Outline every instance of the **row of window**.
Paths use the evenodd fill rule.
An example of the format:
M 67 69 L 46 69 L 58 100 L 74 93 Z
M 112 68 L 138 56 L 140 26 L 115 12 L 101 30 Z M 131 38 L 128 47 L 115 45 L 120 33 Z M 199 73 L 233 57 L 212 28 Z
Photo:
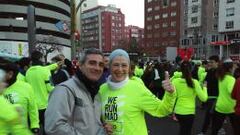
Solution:
M 121 21 L 123 19 L 121 17 L 117 16 L 112 16 L 112 20 L 116 20 Z
M 167 22 L 163 22 L 165 23 L 162 23 L 162 28 L 166 28 L 170 26 L 169 25 Z M 172 21 L 170 24 L 171 27 L 176 27 L 176 21 Z M 160 28 L 160 24 L 155 24 L 154 27 L 154 29 L 159 29 Z M 152 30 L 152 28 L 153 30 L 152 25 L 148 25 L 146 28 L 148 29 L 146 30 Z
M 152 12 L 154 8 L 154 11 L 159 11 L 160 10 L 160 6 L 158 5 L 154 7 L 155 8 L 151 7 L 147 8 L 147 12 Z M 171 4 L 172 7 L 175 7 L 176 6 L 176 2 L 175 4 Z
M 147 38 L 154 38 L 152 37 L 156 38 L 159 38 L 161 35 L 163 38 L 171 36 L 169 37 L 175 37 L 177 35 L 176 31 L 172 31 L 170 32 L 164 32 L 160 34 L 161 33 L 147 34 Z
M 146 43 L 146 46 L 144 47 L 159 47 L 172 46 L 178 46 L 178 45 L 177 41 L 172 41 L 168 42 L 164 41 L 163 42 L 159 43 L 161 42 L 150 43 Z
M 175 17 L 177 15 L 176 11 L 174 11 L 170 13 L 171 18 L 172 17 Z M 152 21 L 153 20 L 153 16 L 149 16 L 145 19 L 147 19 L 147 21 Z M 162 16 L 162 18 L 168 18 L 168 13 L 163 13 Z M 154 20 L 156 20 L 160 19 L 160 15 L 155 15 L 154 18 Z
M 148 3 L 150 3 L 154 1 L 157 2 L 161 2 L 161 5 L 164 7 L 168 7 L 169 5 L 169 1 L 171 0 L 147 0 Z M 172 1 L 170 4 L 172 7 L 177 5 L 177 2 L 176 1 Z
M 234 0 L 227 0 L 227 3 L 234 3 L 236 1 Z
M 206 44 L 206 38 L 200 38 L 196 39 L 195 37 L 195 39 L 193 38 L 191 39 L 183 39 L 181 42 L 182 45 L 197 45 L 203 43 L 201 44 Z

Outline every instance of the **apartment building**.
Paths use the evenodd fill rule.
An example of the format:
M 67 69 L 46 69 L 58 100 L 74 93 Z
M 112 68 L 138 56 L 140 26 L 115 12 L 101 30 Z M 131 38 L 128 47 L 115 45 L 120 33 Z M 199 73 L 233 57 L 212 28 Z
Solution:
M 181 1 L 179 0 L 145 0 L 145 26 L 144 30 L 145 48 L 144 47 L 145 53 L 149 56 L 159 56 L 163 58 L 167 57 L 166 56 L 166 47 L 177 47 L 179 46 L 180 32 L 180 17 Z

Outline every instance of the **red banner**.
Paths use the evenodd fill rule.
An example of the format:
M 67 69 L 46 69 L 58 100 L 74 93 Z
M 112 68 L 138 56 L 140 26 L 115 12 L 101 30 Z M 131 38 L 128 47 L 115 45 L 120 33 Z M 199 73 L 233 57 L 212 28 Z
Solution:
M 179 56 L 180 56 L 182 60 L 190 60 L 194 52 L 194 49 L 192 48 L 178 48 L 177 52 Z

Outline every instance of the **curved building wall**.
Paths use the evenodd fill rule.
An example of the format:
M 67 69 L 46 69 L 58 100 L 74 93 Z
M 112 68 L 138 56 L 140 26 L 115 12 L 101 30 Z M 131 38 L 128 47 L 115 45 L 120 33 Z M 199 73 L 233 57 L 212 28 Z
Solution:
M 70 0 L 23 0 L 25 1 L 19 0 L 1 0 L 0 3 L 0 41 L 0 51 L 3 52 L 3 45 L 1 43 L 8 41 L 9 42 L 22 42 L 27 44 L 28 40 L 27 29 L 27 9 L 29 5 L 33 5 L 35 8 L 36 30 L 36 40 L 41 39 L 41 37 L 50 35 L 54 36 L 57 41 L 58 41 L 60 45 L 64 46 L 65 50 L 70 50 L 71 45 L 70 42 L 70 31 L 65 32 L 59 31 L 55 24 L 61 20 L 65 21 L 70 22 Z M 24 20 L 17 20 L 20 16 Z

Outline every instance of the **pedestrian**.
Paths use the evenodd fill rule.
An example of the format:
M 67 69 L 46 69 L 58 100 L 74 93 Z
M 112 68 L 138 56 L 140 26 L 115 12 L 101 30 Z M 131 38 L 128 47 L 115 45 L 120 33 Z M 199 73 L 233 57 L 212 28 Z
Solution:
M 148 134 L 145 120 L 144 116 L 145 112 L 157 117 L 163 117 L 171 113 L 175 99 L 176 93 L 173 87 L 170 87 L 170 85 L 167 85 L 168 91 L 163 99 L 164 100 L 160 100 L 155 96 L 143 85 L 137 81 L 129 79 L 130 60 L 127 52 L 121 49 L 116 49 L 111 53 L 109 57 L 110 71 L 110 75 L 107 80 L 107 82 L 100 87 L 99 94 L 101 101 L 102 116 L 102 120 L 106 123 L 112 125 L 113 129 L 113 135 L 146 135 Z
M 72 66 L 70 61 L 66 59 L 64 55 L 62 54 L 60 54 L 56 56 L 51 59 L 53 61 L 51 62 L 58 63 L 64 63 L 62 64 L 54 71 L 53 72 L 51 76 L 51 82 L 54 86 L 59 84 L 69 79 L 70 77 L 71 79 L 71 70 L 70 70 Z
M 207 92 L 206 87 L 201 88 L 199 81 L 195 79 L 192 78 L 191 70 L 191 66 L 190 62 L 186 61 L 182 61 L 180 68 L 181 73 L 182 71 L 182 76 L 178 78 L 173 79 L 172 82 L 173 85 L 176 89 L 177 93 L 177 97 L 175 105 L 174 112 L 178 121 L 180 126 L 180 130 L 179 135 L 191 135 L 192 127 L 195 115 L 196 105 L 195 107 L 196 101 L 196 95 L 201 101 L 205 102 L 207 99 Z
M 212 119 L 212 130 L 211 135 L 217 135 L 226 117 L 229 117 L 232 124 L 233 129 L 238 128 L 240 127 L 235 127 L 235 123 L 234 125 L 236 119 L 234 113 L 234 108 L 236 104 L 236 100 L 234 100 L 231 96 L 232 91 L 235 83 L 235 79 L 232 74 L 233 70 L 233 61 L 229 58 L 225 60 L 224 61 L 224 62 L 219 66 L 217 75 L 218 81 L 219 90 L 219 94 L 217 99 L 215 108 L 214 113 Z
M 134 80 L 145 86 L 145 85 L 141 78 L 137 77 L 134 73 L 135 69 L 136 66 L 134 61 L 131 60 L 130 63 L 129 75 L 129 79 Z
M 17 135 L 31 135 L 30 131 L 28 129 L 25 125 L 22 124 L 21 119 L 21 118 L 14 105 L 10 104 L 3 96 L 2 93 L 3 93 L 5 88 L 7 85 L 7 83 L 5 81 L 6 76 L 6 72 L 2 69 L 0 67 L 0 107 L 1 105 L 0 114 L 0 134 L 3 135 L 10 135 L 8 134 Z M 2 60 L 0 60 L 0 63 L 2 63 Z
M 7 74 L 5 80 L 7 84 L 6 88 L 3 93 L 3 96 L 12 104 L 13 104 L 19 108 L 17 108 L 21 113 L 21 114 L 23 125 L 25 125 L 25 127 L 29 127 L 33 133 L 38 133 L 39 131 L 39 117 L 37 105 L 35 101 L 33 90 L 31 86 L 27 83 L 21 80 L 18 80 L 17 77 L 18 73 L 18 69 L 16 64 L 8 61 L 5 62 L 7 63 L 2 63 L 0 64 L 0 68 L 4 70 L 6 73 Z
M 235 125 L 238 126 L 240 125 L 240 68 L 239 66 L 235 69 L 234 74 L 234 76 L 236 80 L 232 93 L 232 98 L 236 100 L 236 104 L 234 110 L 235 108 L 235 113 L 236 119 L 235 117 L 236 122 Z M 240 135 L 240 128 L 238 127 L 233 129 L 236 131 L 234 131 L 235 135 Z
M 108 56 L 104 56 L 104 66 L 103 73 L 99 80 L 99 84 L 101 85 L 101 84 L 105 83 L 110 73 L 109 72 L 109 60 Z
M 17 78 L 18 80 L 22 80 L 22 81 L 26 82 L 26 78 L 25 77 L 27 69 L 30 67 L 31 59 L 27 57 L 24 57 L 22 58 L 18 61 L 16 62 L 18 66 L 19 74 L 18 72 Z
M 43 59 L 43 55 L 41 52 L 37 51 L 33 51 L 31 54 L 32 66 L 27 70 L 26 75 L 26 80 L 32 87 L 34 92 L 34 96 L 36 100 L 37 105 L 39 114 L 40 126 L 40 134 L 46 135 L 45 134 L 43 129 L 44 125 L 44 114 L 47 107 L 48 102 L 48 98 L 49 94 L 53 89 L 54 88 L 51 84 L 50 82 L 51 74 L 50 70 L 52 69 L 56 69 L 58 66 L 58 64 L 52 64 L 48 66 L 44 66 Z
M 205 109 L 205 114 L 204 119 L 203 126 L 199 135 L 203 134 L 207 134 L 206 133 L 211 122 L 213 111 L 214 113 L 215 103 L 216 105 L 216 100 L 218 96 L 218 81 L 217 76 L 216 74 L 219 62 L 219 57 L 216 55 L 212 55 L 214 56 L 210 56 L 209 58 L 207 74 L 205 80 L 205 81 L 207 84 L 208 99 L 204 107 Z
M 80 60 L 80 66 L 77 70 L 75 75 L 70 79 L 56 86 L 50 95 L 49 99 L 49 103 L 47 109 L 45 113 L 45 130 L 48 135 L 103 135 L 104 131 L 103 126 L 100 120 L 100 113 L 101 113 L 98 103 L 99 105 L 98 99 L 94 97 L 97 93 L 99 88 L 98 81 L 101 76 L 103 72 L 104 65 L 103 58 L 103 54 L 97 49 L 91 48 L 86 50 Z

